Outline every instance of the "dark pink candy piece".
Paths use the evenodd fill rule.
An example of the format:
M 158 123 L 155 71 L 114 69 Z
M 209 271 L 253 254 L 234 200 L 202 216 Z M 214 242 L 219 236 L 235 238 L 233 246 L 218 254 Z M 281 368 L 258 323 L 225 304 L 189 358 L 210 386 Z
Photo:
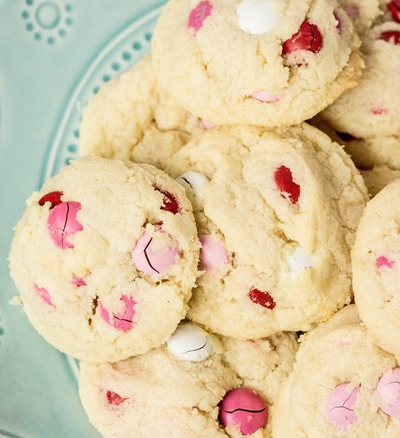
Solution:
M 394 30 L 392 31 L 385 31 L 380 34 L 378 39 L 384 40 L 385 41 L 396 45 L 400 44 L 400 31 Z
M 164 195 L 164 202 L 162 206 L 161 205 L 161 210 L 168 211 L 175 215 L 176 214 L 178 213 L 180 208 L 177 200 L 170 192 L 163 190 L 160 189 L 156 187 L 154 189 Z
M 74 276 L 72 280 L 72 282 L 75 286 L 79 287 L 87 285 L 86 284 L 85 279 L 80 277 Z
M 51 297 L 47 289 L 45 288 L 38 287 L 35 283 L 34 285 L 34 289 L 37 295 L 41 298 L 43 302 L 52 307 L 55 308 L 54 304 L 52 302 Z
M 276 304 L 272 297 L 268 292 L 264 292 L 254 288 L 252 289 L 251 289 L 248 295 L 251 301 L 261 306 L 269 309 L 272 310 L 276 307 Z
M 392 17 L 396 22 L 400 22 L 400 0 L 391 0 L 387 5 L 387 7 L 390 12 Z
M 57 205 L 50 211 L 47 223 L 47 228 L 54 243 L 62 249 L 72 248 L 75 246 L 70 242 L 69 238 L 79 231 L 83 230 L 83 226 L 77 221 L 77 213 L 81 208 L 81 204 L 78 202 L 71 201 L 69 202 L 63 202 Z
M 289 199 L 292 204 L 297 204 L 300 196 L 300 187 L 293 179 L 292 173 L 290 169 L 285 166 L 281 166 L 274 172 L 274 179 L 277 186 L 281 193 L 282 197 Z
M 371 109 L 371 113 L 375 115 L 379 115 L 386 114 L 390 111 L 388 109 L 379 107 L 375 107 Z
M 341 33 L 342 29 L 342 23 L 340 18 L 338 14 L 334 11 L 333 14 L 337 23 L 336 26 L 336 27 L 338 30 L 339 34 Z
M 63 194 L 63 192 L 58 191 L 54 191 L 48 193 L 41 198 L 38 202 L 39 206 L 44 206 L 46 202 L 48 202 L 52 205 L 50 205 L 50 209 L 54 208 L 56 206 L 62 202 L 61 198 Z
M 268 418 L 268 411 L 266 403 L 258 393 L 248 388 L 238 388 L 228 392 L 223 399 L 220 405 L 219 420 L 225 428 L 228 424 L 232 424 L 239 428 L 241 433 L 244 435 L 249 435 L 266 426 Z
M 212 12 L 213 6 L 209 1 L 201 1 L 195 8 L 191 10 L 188 20 L 188 27 L 194 29 L 195 33 L 202 27 L 205 20 Z
M 126 332 L 131 330 L 133 326 L 133 317 L 135 313 L 134 307 L 136 303 L 133 298 L 125 295 L 122 295 L 120 299 L 124 304 L 124 311 L 117 313 L 113 313 L 110 317 L 110 312 L 99 302 L 99 307 L 100 315 L 105 322 L 113 327 L 118 330 Z
M 376 259 L 376 266 L 379 268 L 385 266 L 391 269 L 392 269 L 395 263 L 395 261 L 394 260 L 390 260 L 386 257 L 385 256 L 381 256 Z
M 127 398 L 124 398 L 115 392 L 108 390 L 106 393 L 106 397 L 109 404 L 117 406 L 121 405 Z
M 303 50 L 310 51 L 314 53 L 318 53 L 322 47 L 323 43 L 323 38 L 319 30 L 318 26 L 308 21 L 304 21 L 300 27 L 298 32 L 293 35 L 290 39 L 286 40 L 283 44 L 283 54 L 287 55 L 296 51 Z
M 377 387 L 377 391 L 381 399 L 382 404 L 381 408 L 383 412 L 392 417 L 400 417 L 400 368 L 395 368 L 390 371 L 382 376 L 379 381 Z
M 331 423 L 339 429 L 344 429 L 359 420 L 354 410 L 354 408 L 360 388 L 360 387 L 355 388 L 352 392 L 349 392 L 348 387 L 348 383 L 343 383 L 334 388 L 327 400 L 326 407 L 326 414 L 329 421 Z

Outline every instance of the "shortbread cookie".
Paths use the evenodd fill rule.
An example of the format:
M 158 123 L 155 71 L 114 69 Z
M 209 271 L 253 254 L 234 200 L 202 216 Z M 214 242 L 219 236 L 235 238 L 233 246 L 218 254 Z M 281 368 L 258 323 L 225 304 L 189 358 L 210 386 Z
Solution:
M 190 115 L 177 104 L 174 99 L 164 93 L 159 92 L 149 54 L 144 59 L 130 69 L 105 84 L 99 91 L 88 103 L 84 110 L 80 130 L 79 152 L 81 156 L 91 155 L 146 163 L 161 167 L 165 157 L 168 158 L 190 138 L 191 133 L 203 129 L 201 121 Z
M 331 105 L 322 112 L 321 116 L 327 120 L 336 131 L 347 133 L 355 137 L 364 139 L 374 137 L 400 136 L 400 93 L 396 92 L 400 79 L 400 23 L 387 22 L 374 27 L 364 35 L 362 50 L 365 56 L 366 68 L 357 86 L 343 94 Z
M 353 275 L 353 284 L 356 302 L 361 318 L 378 345 L 400 358 L 400 346 L 394 334 L 400 325 L 398 315 L 400 311 L 399 292 L 400 271 L 398 266 L 400 262 L 400 239 L 398 229 L 398 221 L 400 210 L 398 199 L 400 195 L 400 180 L 398 179 L 387 186 L 369 202 L 362 217 L 356 236 L 356 241 L 352 253 Z
M 361 176 L 346 153 L 323 133 L 308 125 L 274 131 L 246 126 L 213 129 L 184 146 L 167 165 L 168 173 L 187 188 L 188 197 L 192 200 L 201 244 L 199 268 L 202 272 L 189 305 L 188 318 L 203 325 L 215 333 L 242 339 L 253 339 L 268 336 L 281 331 L 308 330 L 314 323 L 324 320 L 350 300 L 350 250 L 356 229 L 367 198 L 367 191 Z
M 371 340 L 359 318 L 355 306 L 351 305 L 340 311 L 330 320 L 304 336 L 297 354 L 293 372 L 283 384 L 275 409 L 275 414 L 272 419 L 273 436 L 277 438 L 298 437 L 389 437 L 394 438 L 400 436 L 400 369 L 394 356 L 381 349 Z
M 291 370 L 297 346 L 294 334 L 281 334 L 272 338 L 255 341 L 241 341 L 216 337 L 193 323 L 186 322 L 180 324 L 166 344 L 145 354 L 114 364 L 94 364 L 82 363 L 80 379 L 80 397 L 90 420 L 104 437 L 157 437 L 192 438 L 213 437 L 242 437 L 250 434 L 255 438 L 270 437 L 271 407 L 278 394 L 280 386 Z
M 347 14 L 353 23 L 355 29 L 359 35 L 363 34 L 372 27 L 373 23 L 383 15 L 383 13 L 380 7 L 380 0 L 339 0 L 339 3 L 343 9 Z
M 120 360 L 146 351 L 165 342 L 185 315 L 197 272 L 199 242 L 191 206 L 182 188 L 166 174 L 152 166 L 92 157 L 87 157 L 75 161 L 47 182 L 39 192 L 35 192 L 27 201 L 28 207 L 16 227 L 10 255 L 11 274 L 21 295 L 25 311 L 34 327 L 53 346 L 77 358 L 95 362 Z
M 170 0 L 163 11 L 156 27 L 152 42 L 152 56 L 155 73 L 161 87 L 168 92 L 188 111 L 215 124 L 249 124 L 263 126 L 288 126 L 308 119 L 330 104 L 344 91 L 356 85 L 364 64 L 357 50 L 360 43 L 349 18 L 335 0 L 283 0 L 279 2 L 268 0 L 197 0 Z
M 381 166 L 376 166 L 370 169 L 360 171 L 368 190 L 369 194 L 373 197 L 378 193 L 385 187 L 393 181 L 400 178 L 400 170 L 394 170 L 384 165 L 379 165 Z

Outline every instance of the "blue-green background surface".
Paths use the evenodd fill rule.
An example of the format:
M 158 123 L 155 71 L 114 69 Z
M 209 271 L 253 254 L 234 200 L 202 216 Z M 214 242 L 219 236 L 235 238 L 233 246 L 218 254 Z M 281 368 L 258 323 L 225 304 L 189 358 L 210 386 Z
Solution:
M 8 302 L 18 294 L 9 276 L 7 258 L 12 238 L 12 230 L 24 210 L 26 198 L 41 186 L 43 181 L 76 156 L 79 139 L 79 120 L 86 102 L 103 84 L 141 58 L 149 49 L 152 29 L 164 0 L 0 0 L 0 248 L 0 436 L 24 437 L 99 437 L 98 433 L 89 424 L 78 397 L 76 378 L 77 365 L 45 342 L 30 325 L 20 306 L 11 306 Z

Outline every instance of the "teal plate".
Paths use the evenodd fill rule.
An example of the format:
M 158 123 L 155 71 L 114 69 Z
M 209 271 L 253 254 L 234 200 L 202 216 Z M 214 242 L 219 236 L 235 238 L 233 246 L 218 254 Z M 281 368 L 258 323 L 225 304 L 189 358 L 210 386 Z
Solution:
M 25 208 L 25 199 L 78 154 L 79 128 L 83 107 L 102 85 L 135 63 L 149 51 L 152 32 L 164 1 L 145 0 L 0 0 L 0 223 L 0 437 L 34 438 L 53 437 L 89 438 L 100 436 L 89 423 L 79 401 L 77 380 L 79 371 L 79 363 L 57 351 L 45 342 L 30 325 L 20 306 L 12 306 L 9 301 L 18 294 L 9 276 L 7 258 L 13 234 L 12 230 Z

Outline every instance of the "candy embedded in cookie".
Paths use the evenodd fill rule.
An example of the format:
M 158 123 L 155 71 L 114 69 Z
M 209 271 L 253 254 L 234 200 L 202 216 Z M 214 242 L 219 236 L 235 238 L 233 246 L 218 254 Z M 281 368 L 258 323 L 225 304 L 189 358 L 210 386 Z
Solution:
M 188 322 L 186 323 L 181 323 L 171 337 L 167 342 L 167 346 L 172 355 L 181 360 L 196 362 L 206 360 L 213 352 L 214 348 L 211 340 L 206 331 L 205 331 L 195 324 Z
M 39 193 L 34 193 L 28 201 L 28 207 L 17 226 L 10 254 L 10 270 L 24 302 L 24 308 L 32 324 L 47 341 L 60 350 L 82 360 L 114 362 L 149 350 L 164 343 L 171 335 L 187 312 L 187 304 L 196 279 L 200 245 L 190 202 L 186 197 L 184 189 L 168 175 L 152 166 L 99 158 L 88 157 L 74 161 L 47 182 Z
M 258 430 L 266 426 L 268 418 L 268 409 L 266 404 L 262 397 L 255 391 L 248 388 L 237 388 L 228 392 L 223 399 L 220 404 L 219 418 L 224 427 L 230 424 L 239 429 L 241 434 L 246 435 L 250 435 L 254 433 Z
M 344 91 L 355 86 L 361 74 L 363 62 L 358 52 L 360 41 L 354 31 L 350 18 L 334 1 L 283 0 L 278 2 L 269 0 L 211 1 L 170 0 L 162 12 L 152 40 L 152 61 L 160 89 L 168 93 L 187 111 L 203 120 L 208 120 L 218 125 L 247 124 L 273 127 L 294 125 L 310 118 L 334 101 Z
M 168 163 L 166 171 L 184 185 L 193 204 L 201 244 L 199 269 L 201 273 L 189 304 L 188 319 L 217 334 L 245 339 L 257 339 L 282 331 L 307 330 L 312 323 L 328 317 L 351 300 L 350 273 L 350 246 L 367 198 L 364 182 L 348 156 L 326 136 L 308 125 L 277 131 L 248 126 L 226 127 L 215 127 L 185 145 Z
M 349 305 L 335 314 L 332 318 L 302 336 L 293 369 L 287 380 L 283 382 L 278 398 L 273 406 L 272 425 L 272 436 L 281 437 L 297 436 L 298 431 L 302 431 L 302 436 L 307 437 L 322 436 L 326 437 L 341 436 L 355 437 L 368 436 L 398 436 L 400 432 L 400 386 L 398 362 L 394 356 L 381 348 L 368 333 L 367 329 L 360 319 L 355 305 Z M 285 415 L 289 411 L 291 415 Z

